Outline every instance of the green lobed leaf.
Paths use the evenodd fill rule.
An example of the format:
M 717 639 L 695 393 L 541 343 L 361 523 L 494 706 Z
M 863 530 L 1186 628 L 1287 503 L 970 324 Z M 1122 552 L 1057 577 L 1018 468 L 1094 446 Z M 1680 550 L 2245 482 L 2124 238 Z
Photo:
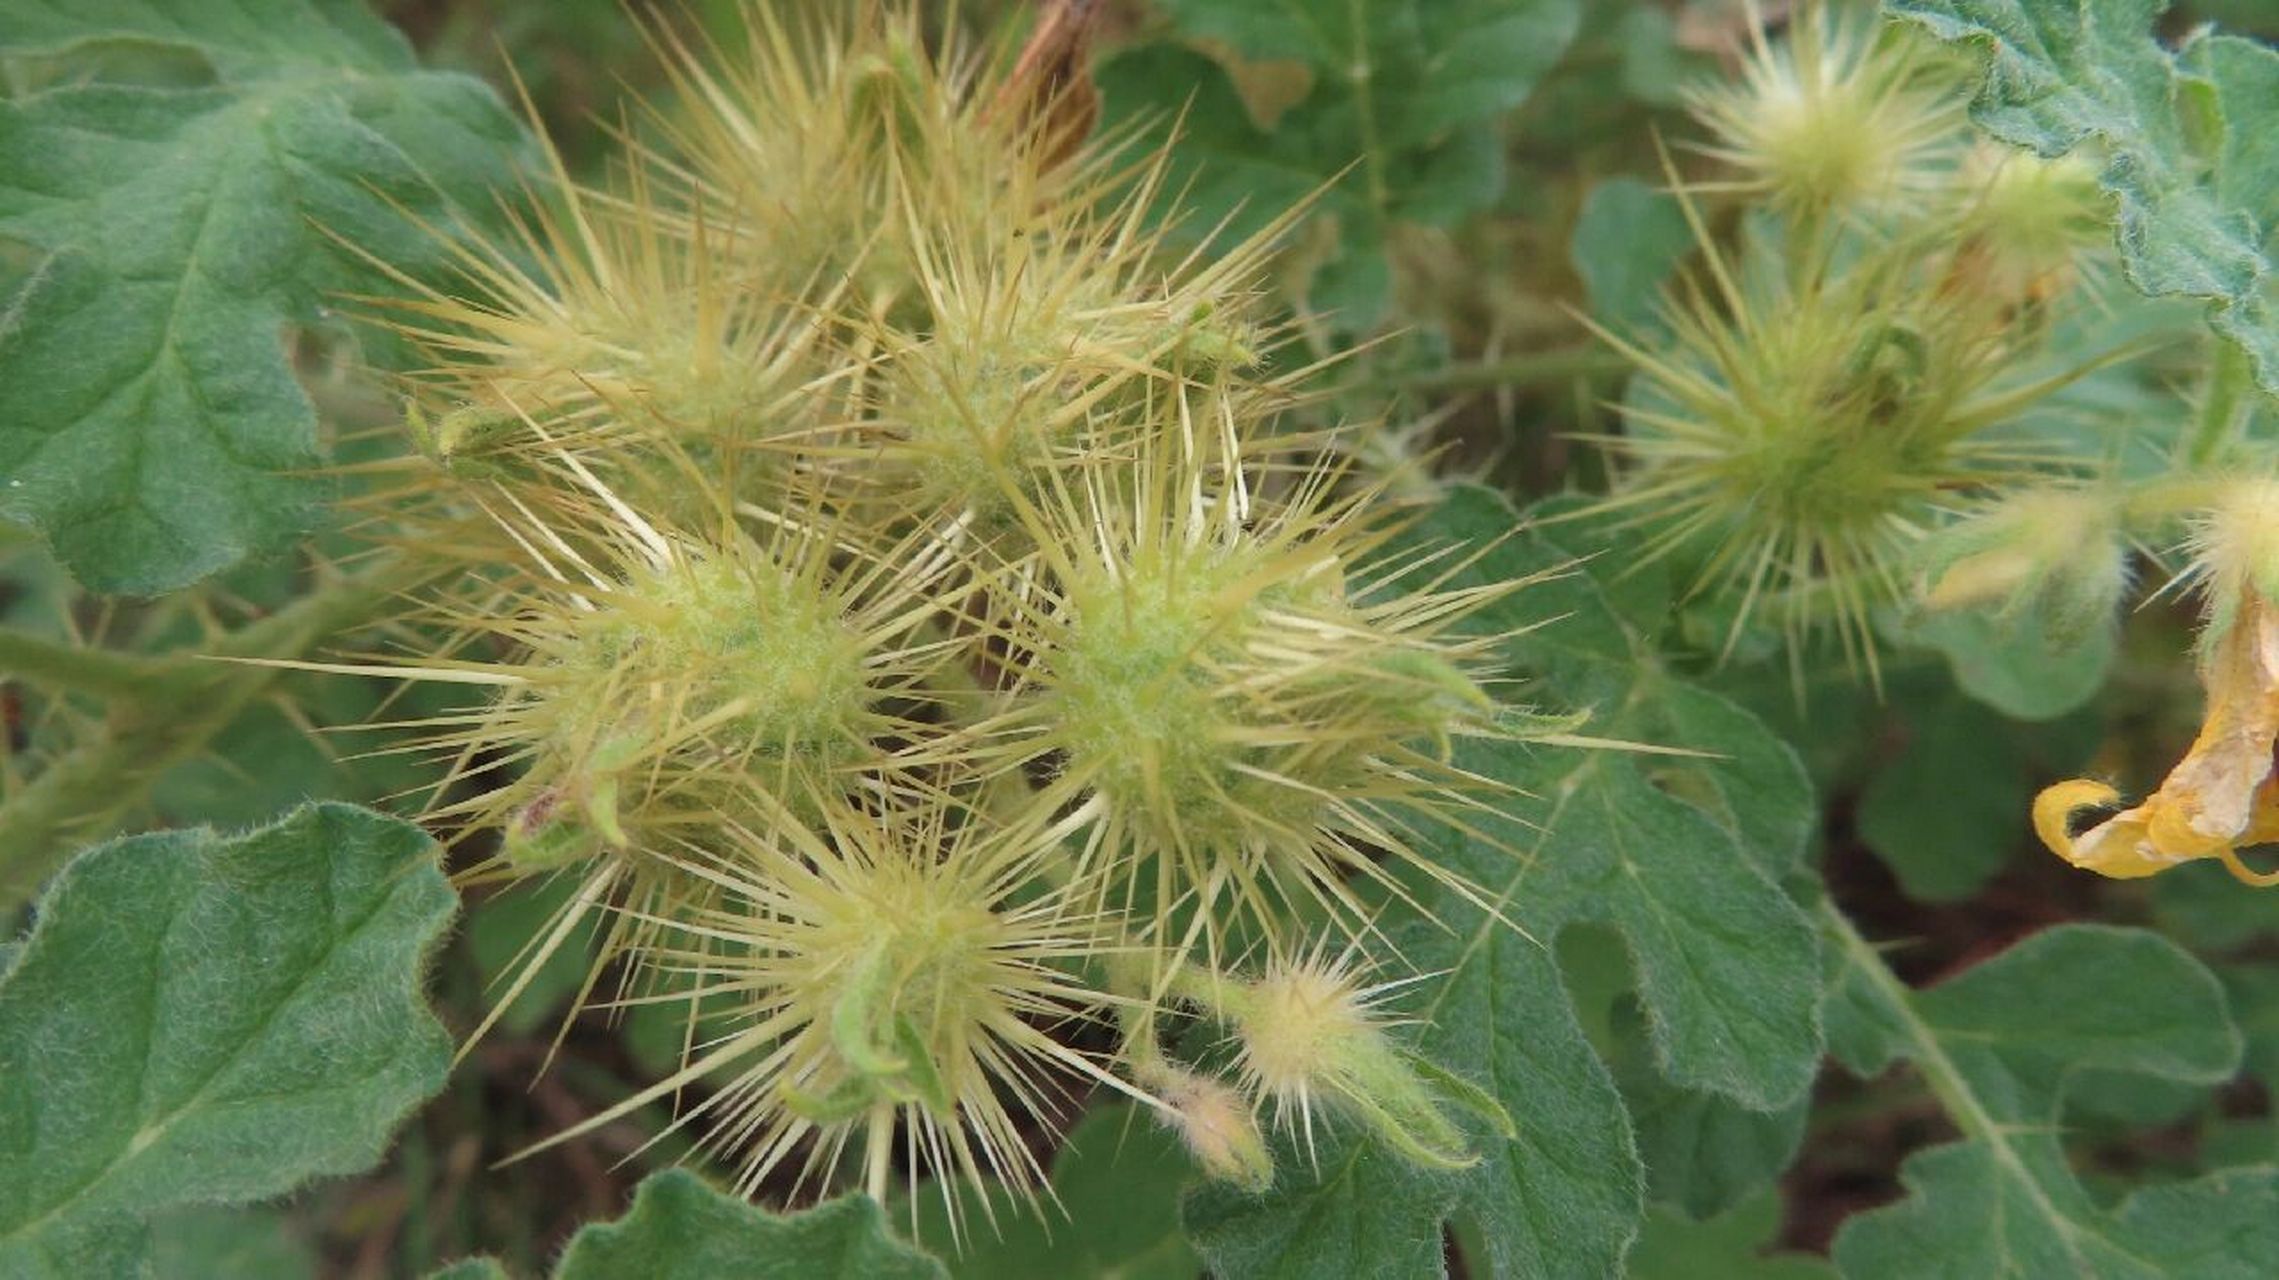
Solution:
M 1223 1184 L 1205 1183 L 1184 1204 L 1184 1227 L 1217 1280 L 1322 1280 L 1363 1275 L 1391 1280 L 1444 1275 L 1441 1222 L 1455 1198 L 1455 1186 L 1447 1176 L 1425 1173 L 1360 1135 L 1316 1129 L 1313 1145 L 1284 1132 L 1272 1143 L 1278 1182 L 1268 1194 L 1255 1196 Z
M 1474 1135 L 1483 1163 L 1456 1179 L 1457 1211 L 1485 1243 L 1487 1257 L 1472 1260 L 1475 1275 L 1582 1278 L 1614 1274 L 1637 1225 L 1643 1194 L 1638 1152 L 1615 1084 L 1585 1038 L 1551 955 L 1537 943 L 1487 919 L 1478 909 L 1450 902 L 1441 911 L 1450 931 L 1422 926 L 1410 934 L 1403 954 L 1422 971 L 1448 970 L 1421 1016 L 1427 1023 L 1419 1046 L 1438 1063 L 1486 1089 L 1507 1110 L 1517 1131 L 1508 1140 L 1486 1132 Z M 1482 867 L 1459 862 L 1456 868 L 1472 875 Z
M 1567 749 L 1492 743 L 1474 749 L 1472 767 L 1521 791 L 1498 831 L 1509 850 L 1484 850 L 1483 862 L 1501 857 L 1502 872 L 1480 882 L 1535 937 L 1549 939 L 1567 924 L 1595 920 L 1619 930 L 1631 952 L 1658 1062 L 1670 1081 L 1770 1111 L 1794 1100 L 1811 1084 L 1820 1054 L 1818 949 L 1812 926 L 1780 884 L 1800 865 L 1816 815 L 1810 785 L 1792 751 L 1745 709 L 1668 673 L 1644 637 L 1614 609 L 1590 571 L 1619 574 L 1618 556 L 1582 561 L 1537 529 L 1508 538 L 1476 571 L 1500 577 L 1584 566 L 1515 594 L 1481 625 L 1530 628 L 1511 641 L 1510 656 L 1537 698 L 1594 714 L 1582 732 L 1606 739 L 1698 754 L 1676 755 L 1624 748 Z M 1496 496 L 1469 488 L 1453 495 L 1431 531 L 1469 543 L 1506 534 L 1518 517 Z
M 2279 394 L 2279 316 L 2270 297 L 2269 237 L 2279 218 L 2279 51 L 2240 37 L 2196 33 L 2174 52 L 2160 45 L 2152 31 L 2168 0 L 1887 0 L 1887 11 L 1914 21 L 1942 40 L 1966 41 L 1986 56 L 1986 78 L 1973 106 L 1974 119 L 1998 138 L 2049 157 L 2090 145 L 2103 187 L 2116 200 L 2119 251 L 2130 282 L 2147 295 L 2180 295 L 2209 300 L 2209 323 L 2250 355 L 2263 388 Z
M 1564 576 L 1526 588 L 1483 625 L 1527 627 L 1509 646 L 1535 697 L 1595 712 L 1588 734 L 1717 754 L 1718 759 L 1486 743 L 1461 754 L 1468 767 L 1520 790 L 1479 837 L 1453 836 L 1441 860 L 1467 875 L 1528 937 L 1489 927 L 1459 896 L 1443 893 L 1434 908 L 1462 945 L 1411 944 L 1419 967 L 1450 971 L 1429 1039 L 1452 1069 L 1486 1082 L 1517 1123 L 1518 1139 L 1488 1146 L 1488 1162 L 1459 1185 L 1489 1249 L 1489 1275 L 1602 1275 L 1614 1272 L 1635 1230 L 1641 1194 L 1635 1139 L 1607 1070 L 1591 1056 L 1544 946 L 1571 925 L 1609 925 L 1630 953 L 1657 1076 L 1677 1091 L 1751 1110 L 1787 1112 L 1800 1104 L 1818 1066 L 1819 961 L 1810 926 L 1779 883 L 1798 868 L 1815 815 L 1810 787 L 1791 751 L 1743 709 L 1667 675 L 1633 621 L 1653 609 L 1634 581 L 1620 611 L 1586 569 L 1614 570 L 1611 556 L 1575 569 L 1576 558 L 1538 530 L 1506 537 L 1519 517 L 1494 494 L 1467 489 L 1454 492 L 1425 533 L 1470 545 L 1506 538 L 1474 571 L 1495 578 L 1568 568 Z M 1645 1136 L 1669 1148 L 1683 1136 L 1659 1115 Z M 1748 1175 L 1735 1169 L 1730 1183 L 1702 1196 L 1730 1194 Z
M 1619 176 L 1596 184 L 1585 199 L 1570 241 L 1569 255 L 1584 282 L 1593 316 L 1623 336 L 1632 336 L 1651 323 L 1670 274 L 1694 246 L 1694 236 L 1675 197 L 1631 176 Z M 1656 10 L 1640 9 L 1638 15 L 1657 14 Z
M 1900 1172 L 1907 1199 L 1849 1219 L 1835 1241 L 1834 1256 L 1844 1276 L 1859 1278 L 1941 1275 L 2132 1277 L 2267 1276 L 2279 1268 L 2279 1170 L 2248 1169 L 2140 1191 L 2110 1210 L 2095 1202 L 2067 1166 L 2059 1111 L 2070 1078 L 2089 1071 L 2204 1085 L 2229 1079 L 2243 1048 L 2216 979 L 2190 955 L 2147 931 L 2078 924 L 2046 929 L 1958 976 L 1926 989 L 1907 990 L 1849 926 L 1831 924 L 1847 1000 L 1867 1007 L 1832 1042 L 1855 1070 L 1874 1073 L 1895 1056 L 1910 1059 L 1925 1076 L 1965 1138 L 1911 1156 Z
M 49 886 L 19 960 L 0 984 L 0 1275 L 66 1278 L 140 1274 L 149 1264 L 145 1216 L 176 1205 L 244 1202 L 279 1195 L 316 1176 L 354 1172 L 373 1163 L 406 1110 L 440 1088 L 451 1056 L 448 1037 L 417 996 L 423 957 L 456 906 L 427 837 L 414 826 L 350 806 L 307 806 L 274 825 L 234 837 L 184 830 L 117 840 L 81 854 Z
M 1505 180 L 1499 117 L 1522 102 L 1561 56 L 1578 28 L 1581 0 L 1287 0 L 1271 4 L 1227 4 L 1212 0 L 1166 0 L 1160 6 L 1180 41 L 1204 42 L 1232 57 L 1218 61 L 1177 42 L 1148 43 L 1111 58 L 1097 71 L 1107 118 L 1162 130 L 1184 115 L 1176 156 L 1191 226 L 1208 230 L 1226 218 L 1234 235 L 1258 228 L 1316 189 L 1323 193 L 1315 212 L 1332 230 L 1309 300 L 1358 328 L 1374 324 L 1391 291 L 1385 239 L 1398 221 L 1445 225 L 1495 203 Z M 1266 123 L 1254 117 L 1238 87 L 1238 77 L 1263 73 L 1301 81 L 1302 96 Z
M 135 40 L 194 48 L 226 69 L 248 64 L 333 66 L 343 68 L 386 68 L 401 42 L 360 0 L 267 0 L 254 4 L 209 4 L 151 3 L 146 0 L 9 0 L 6 43 L 13 52 L 53 52 L 94 41 Z
M 77 81 L 0 105 L 0 232 L 43 253 L 0 316 L 0 384 L 10 387 L 10 412 L 0 420 L 0 517 L 32 524 L 82 582 L 95 590 L 152 594 L 290 543 L 308 527 L 328 489 L 309 470 L 321 461 L 315 412 L 292 372 L 288 330 L 326 324 L 333 295 L 388 287 L 347 243 L 416 276 L 438 266 L 443 246 L 400 211 L 439 218 L 446 201 L 480 205 L 520 133 L 489 88 L 466 76 L 421 71 L 396 33 L 346 0 L 108 0 L 87 4 L 7 0 L 0 54 L 50 53 L 101 40 L 155 41 L 194 52 L 214 70 L 213 84 L 181 88 Z
M 1174 1135 L 1130 1104 L 1095 1105 L 1070 1132 L 1051 1164 L 1050 1200 L 1041 1213 L 1001 1185 L 972 1192 L 987 1197 L 987 1205 L 965 1204 L 966 1225 L 961 1243 L 951 1249 L 952 1217 L 942 1197 L 924 1186 L 914 1193 L 915 1238 L 940 1244 L 951 1275 L 972 1280 L 1054 1280 L 1078 1276 L 1113 1276 L 1125 1280 L 1194 1280 L 1203 1266 L 1183 1232 L 1180 1217 L 1181 1190 L 1196 1177 L 1193 1164 Z
M 1622 1052 L 1613 1067 L 1648 1176 L 1648 1197 L 1701 1219 L 1722 1214 L 1772 1183 L 1795 1157 L 1804 1137 L 1811 1099 L 1809 1093 L 1769 1112 L 1746 1107 L 1720 1094 L 1672 1085 L 1651 1063 L 1643 1027 L 1621 1037 Z
M 554 1273 L 555 1280 L 724 1280 L 939 1280 L 947 1275 L 939 1262 L 890 1236 L 877 1203 L 860 1196 L 840 1198 L 799 1213 L 777 1215 L 714 1189 L 692 1172 L 676 1169 L 653 1174 L 639 1185 L 628 1213 L 617 1221 L 583 1227 L 573 1238 Z
M 1628 1280 L 1832 1280 L 1835 1271 L 1822 1259 L 1799 1253 L 1767 1253 L 1780 1224 L 1780 1198 L 1768 1192 L 1711 1219 L 1694 1222 L 1666 1208 L 1654 1208 L 1629 1259 Z
M 1808 1094 L 1773 1112 L 1754 1110 L 1721 1095 L 1672 1085 L 1655 1064 L 1649 1035 L 1635 997 L 1635 973 L 1620 935 L 1604 926 L 1582 924 L 1566 927 L 1556 943 L 1561 972 L 1585 1033 L 1612 1074 L 1635 1134 L 1637 1153 L 1644 1165 L 1646 1200 L 1675 1206 L 1698 1218 L 1720 1213 L 1766 1187 L 1792 1160 L 1801 1138 L 1811 1098 Z

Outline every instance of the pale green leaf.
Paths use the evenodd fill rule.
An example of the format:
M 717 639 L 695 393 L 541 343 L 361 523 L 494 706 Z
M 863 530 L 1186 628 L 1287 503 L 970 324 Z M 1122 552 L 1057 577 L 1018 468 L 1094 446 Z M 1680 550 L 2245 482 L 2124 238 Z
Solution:
M 837 1199 L 805 1211 L 780 1216 L 714 1189 L 690 1171 L 676 1169 L 654 1174 L 642 1182 L 626 1215 L 612 1223 L 588 1225 L 573 1237 L 554 1274 L 557 1280 L 854 1280 L 936 1280 L 947 1275 L 938 1261 L 891 1237 L 876 1202 L 860 1196 Z
M 1900 645 L 1920 645 L 1937 651 L 1947 660 L 1956 684 L 1976 700 L 2016 720 L 2047 721 L 2083 707 L 2102 689 L 2116 652 L 2114 629 L 2095 627 L 2072 641 L 2059 642 L 2047 637 L 2043 623 L 2033 612 L 2006 619 L 1983 612 L 1958 612 L 1924 617 L 1886 629 L 1889 638 Z
M 1908 990 L 1855 932 L 1830 916 L 1830 933 L 1843 962 L 1848 997 L 1870 1009 L 1840 1043 L 1856 1069 L 1874 1070 L 1894 1056 L 1912 1061 L 1965 1135 L 1962 1140 L 1913 1155 L 1901 1169 L 1908 1198 L 1849 1220 L 1836 1240 L 1835 1258 L 1847 1277 L 1979 1276 L 2185 1277 L 2270 1275 L 2279 1267 L 2279 1172 L 2251 1169 L 2138 1192 L 2111 1210 L 2097 1204 L 2074 1176 L 2062 1147 L 2061 1106 L 2069 1080 L 2086 1071 L 2210 1086 L 2231 1077 L 2243 1047 L 2214 976 L 2175 945 L 2146 931 L 2082 925 L 2046 929 L 1957 977 L 1928 988 Z
M 428 1273 L 425 1280 L 508 1280 L 508 1272 L 497 1260 L 489 1257 L 473 1257 L 454 1261 Z
M 316 1176 L 354 1172 L 375 1162 L 405 1111 L 440 1088 L 450 1056 L 448 1038 L 417 996 L 423 956 L 456 905 L 426 837 L 414 826 L 345 805 L 316 805 L 241 837 L 186 830 L 117 840 L 80 855 L 50 885 L 19 961 L 0 984 L 0 1275 L 79 1278 L 136 1272 L 150 1244 L 142 1219 L 171 1205 L 245 1202 L 281 1194 Z
M 14 0 L 0 29 L 0 53 L 44 52 L 118 38 L 179 44 L 212 65 L 214 83 L 190 88 L 76 82 L 0 105 L 0 232 L 44 253 L 0 315 L 0 384 L 11 388 L 10 412 L 0 420 L 0 516 L 34 525 L 82 582 L 97 590 L 154 594 L 292 541 L 312 522 L 327 489 L 308 472 L 321 459 L 315 413 L 293 374 L 287 342 L 291 328 L 324 325 L 337 292 L 384 288 L 384 281 L 334 236 L 416 275 L 441 261 L 441 245 L 398 207 L 438 216 L 443 199 L 474 205 L 504 172 L 519 132 L 488 87 L 467 77 L 419 70 L 402 40 L 357 5 L 326 0 L 155 0 L 78 5 Z
M 54 52 L 87 42 L 128 39 L 197 49 L 225 70 L 243 65 L 305 64 L 385 71 L 399 64 L 404 52 L 400 38 L 370 12 L 362 0 L 264 0 L 260 3 L 187 3 L 144 0 L 8 0 L 5 44 L 15 52 Z
M 1941 39 L 1966 41 L 1985 55 L 1985 80 L 1972 110 L 1979 125 L 2003 140 L 2050 157 L 2086 146 L 2117 209 L 2119 249 L 2130 282 L 2146 294 L 2208 299 L 2210 323 L 2250 355 L 2263 388 L 2279 393 L 2279 317 L 2270 295 L 2269 237 L 2279 220 L 2279 51 L 2238 37 L 2195 34 L 2180 51 L 2163 48 L 2152 31 L 2168 0 L 1887 0 L 1887 11 L 1913 20 Z

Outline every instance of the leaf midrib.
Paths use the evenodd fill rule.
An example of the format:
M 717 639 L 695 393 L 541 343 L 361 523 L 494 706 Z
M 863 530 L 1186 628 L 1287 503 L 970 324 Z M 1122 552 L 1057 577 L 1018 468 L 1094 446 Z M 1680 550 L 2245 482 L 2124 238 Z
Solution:
M 398 888 L 411 881 L 399 878 L 376 895 L 371 907 L 343 926 L 336 923 L 321 952 L 302 970 L 293 983 L 261 1016 L 229 1053 L 217 1062 L 189 1096 L 154 1123 L 139 1126 L 111 1159 L 35 1218 L 0 1233 L 0 1242 L 29 1240 L 99 1188 L 123 1166 L 162 1141 L 170 1128 L 204 1101 L 207 1094 L 252 1046 L 260 1042 L 275 1019 L 300 996 L 315 976 L 326 969 L 344 942 L 357 936 L 396 900 Z M 146 1081 L 150 1067 L 151 1036 L 145 1035 L 141 1070 Z M 182 910 L 178 904 L 169 916 L 164 933 L 170 933 Z M 324 887 L 328 897 L 332 889 L 328 877 Z M 154 990 L 152 1004 L 155 1010 L 157 999 Z
M 2091 1224 L 2080 1221 L 2057 1206 L 2008 1137 L 2008 1131 L 1986 1109 L 1960 1067 L 1941 1045 L 1936 1027 L 1918 1014 L 1912 1002 L 1913 989 L 1903 984 L 1830 900 L 1823 898 L 1819 907 L 1827 926 L 1843 947 L 1847 965 L 1858 969 L 1898 1019 L 1910 1043 L 1905 1055 L 1915 1064 L 1946 1111 L 1968 1138 L 1987 1148 L 2001 1172 L 2024 1190 L 2027 1199 L 2052 1229 L 2084 1275 L 2094 1275 L 2091 1253 L 2081 1246 L 2085 1238 L 2159 1273 L 2158 1264 L 2137 1254 Z

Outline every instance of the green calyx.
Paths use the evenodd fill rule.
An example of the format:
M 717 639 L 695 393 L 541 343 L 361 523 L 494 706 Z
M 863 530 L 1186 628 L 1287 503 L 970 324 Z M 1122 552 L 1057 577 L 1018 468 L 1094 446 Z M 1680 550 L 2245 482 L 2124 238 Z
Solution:
M 877 1104 L 918 1105 L 943 1118 L 956 1112 L 958 1092 L 943 1074 L 943 1064 L 963 1061 L 961 1046 L 996 1005 L 986 982 L 992 919 L 988 912 L 952 896 L 944 901 L 921 892 L 864 922 L 865 940 L 841 963 L 818 970 L 830 982 L 824 1014 L 829 1043 L 843 1077 L 819 1098 L 805 1101 L 827 1109 L 846 1107 L 851 1115 Z

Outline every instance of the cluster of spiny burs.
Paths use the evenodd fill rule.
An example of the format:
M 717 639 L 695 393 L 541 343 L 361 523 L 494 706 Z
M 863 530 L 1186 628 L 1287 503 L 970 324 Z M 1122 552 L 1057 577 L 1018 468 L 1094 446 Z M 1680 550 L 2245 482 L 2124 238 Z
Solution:
M 395 542 L 436 570 L 412 634 L 448 639 L 359 669 L 474 687 L 475 706 L 421 723 L 449 767 L 429 817 L 497 840 L 469 881 L 567 877 L 576 885 L 500 1002 L 587 923 L 603 925 L 586 1005 L 671 1004 L 689 1015 L 683 1066 L 584 1127 L 668 1098 L 737 1164 L 747 1193 L 782 1169 L 796 1188 L 851 1176 L 882 1197 L 897 1173 L 994 1178 L 1033 1195 L 1049 1137 L 1091 1089 L 1129 1094 L 1183 1137 L 1209 1174 L 1256 1187 L 1275 1177 L 1261 1121 L 1305 1132 L 1338 1115 L 1428 1165 L 1472 1159 L 1452 1109 L 1499 1110 L 1404 1047 L 1383 997 L 1415 977 L 1366 944 L 1377 904 L 1464 885 L 1420 852 L 1418 830 L 1496 797 L 1450 761 L 1455 739 L 1512 732 L 1482 685 L 1494 644 L 1465 621 L 1515 584 L 1453 586 L 1466 551 L 1396 543 L 1374 495 L 1326 469 L 1323 438 L 1278 431 L 1310 371 L 1279 369 L 1256 287 L 1273 230 L 1220 254 L 1176 253 L 1164 239 L 1162 158 L 1071 136 L 1063 99 L 974 58 L 934 52 L 900 19 L 796 30 L 754 5 L 744 48 L 692 50 L 660 31 L 674 100 L 626 128 L 641 140 L 595 185 L 553 168 L 503 238 L 438 229 L 460 246 L 461 283 L 392 306 L 392 324 L 435 357 L 410 388 L 416 456 L 381 499 Z
M 2066 619 L 2108 618 L 2121 592 L 2124 555 L 2106 482 L 2116 421 L 2099 422 L 2061 395 L 2082 377 L 2141 350 L 2096 339 L 2112 233 L 2093 165 L 2079 157 L 2048 160 L 1977 138 L 1966 114 L 1975 68 L 1906 25 L 1879 22 L 1872 7 L 1806 0 L 1776 36 L 1755 11 L 1733 75 L 1691 91 L 1701 175 L 1671 179 L 1700 246 L 1700 268 L 1685 274 L 1645 332 L 1608 336 L 1638 367 L 1623 406 L 1624 432 L 1605 441 L 1621 465 L 1614 491 L 1602 505 L 1648 529 L 1652 551 L 1695 567 L 1703 586 L 1725 596 L 1728 652 L 1769 614 L 1797 656 L 1814 633 L 1833 632 L 1848 656 L 1874 674 L 1876 615 L 1920 596 L 1927 575 L 1936 606 L 2010 600 L 2027 594 Z
M 1684 282 L 1663 309 L 1660 336 L 1611 337 L 1639 366 L 1612 449 L 1627 465 L 1603 504 L 1655 529 L 1654 549 L 1699 561 L 1707 584 L 1731 593 L 1730 649 L 1760 603 L 1778 611 L 1793 643 L 1827 619 L 1873 673 L 1875 617 L 1897 606 L 1986 609 L 2033 623 L 2056 646 L 2113 626 L 2138 548 L 2174 550 L 2171 586 L 2197 589 L 2205 607 L 2197 660 L 2208 707 L 2200 735 L 2155 792 L 2130 808 L 2107 779 L 2073 779 L 2045 789 L 2032 820 L 2048 848 L 2081 868 L 2124 879 L 2211 859 L 2250 886 L 2279 884 L 2238 852 L 2279 838 L 2279 463 L 2248 431 L 2258 398 L 2244 354 L 2218 346 L 2199 395 L 2175 405 L 2173 442 L 2062 392 L 2083 377 L 2145 349 L 2097 340 L 2113 233 L 2091 154 L 2045 159 L 1975 139 L 1964 114 L 1975 69 L 1934 48 L 1914 29 L 1807 0 L 1778 41 L 1756 19 L 1737 77 L 1693 92 L 1693 112 L 1712 138 L 1698 149 L 1724 176 L 1678 187 L 1705 259 L 1702 282 Z M 1711 237 L 1701 203 L 1730 197 L 1740 204 L 1737 252 Z M 2121 808 L 2075 830 L 2083 811 Z

